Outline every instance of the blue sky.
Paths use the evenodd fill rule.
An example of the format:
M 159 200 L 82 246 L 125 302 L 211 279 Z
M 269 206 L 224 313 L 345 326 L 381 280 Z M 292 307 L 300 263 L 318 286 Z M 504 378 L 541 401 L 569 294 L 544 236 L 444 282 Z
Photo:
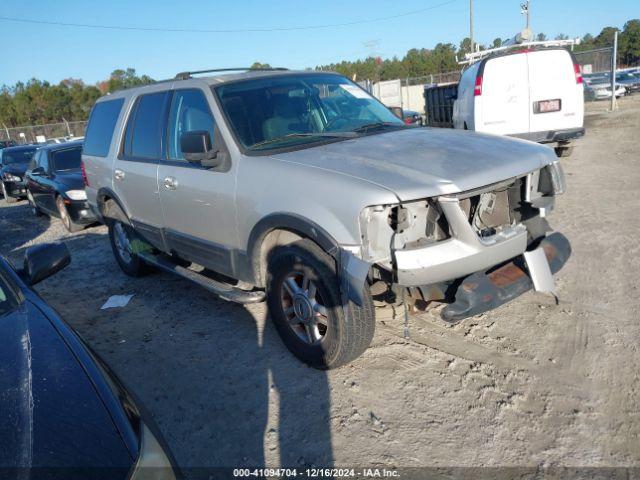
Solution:
M 178 71 L 217 67 L 245 66 L 257 61 L 293 68 L 311 67 L 346 59 L 352 60 L 374 54 L 384 57 L 401 56 L 410 48 L 432 47 L 439 42 L 457 43 L 468 34 L 468 0 L 449 0 L 451 3 L 423 12 L 388 20 L 338 27 L 288 31 L 241 33 L 181 33 L 104 30 L 0 21 L 0 42 L 3 51 L 0 62 L 0 84 L 11 84 L 34 77 L 56 83 L 66 77 L 80 78 L 91 84 L 104 79 L 116 68 L 132 67 L 157 79 L 171 77 Z M 256 29 L 346 23 L 391 16 L 443 4 L 447 0 L 335 0 L 313 1 L 277 0 L 266 1 L 248 0 L 112 0 L 100 2 L 81 0 L 2 0 L 1 16 L 71 23 L 188 29 Z M 618 0 L 613 3 L 600 0 L 532 0 L 532 27 L 536 33 L 543 32 L 550 36 L 562 33 L 573 36 L 589 33 L 596 34 L 606 25 L 622 26 L 627 19 L 640 17 L 639 0 Z M 510 37 L 524 26 L 518 0 L 475 0 L 475 28 L 477 41 L 487 43 L 498 37 Z

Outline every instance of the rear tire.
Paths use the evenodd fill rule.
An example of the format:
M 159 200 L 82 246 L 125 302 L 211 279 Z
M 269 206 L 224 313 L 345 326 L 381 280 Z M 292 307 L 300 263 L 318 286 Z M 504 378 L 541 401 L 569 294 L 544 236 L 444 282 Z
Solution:
M 70 232 L 70 233 L 74 233 L 82 230 L 85 226 L 74 223 L 71 219 L 69 215 L 63 200 L 61 196 L 56 197 L 56 204 L 60 218 L 66 230 Z
M 375 329 L 375 316 L 371 296 L 366 285 L 364 305 L 360 306 L 350 301 L 345 311 L 342 305 L 339 281 L 334 260 L 312 241 L 302 240 L 293 244 L 277 248 L 269 258 L 267 277 L 267 301 L 271 318 L 286 347 L 302 362 L 319 369 L 332 369 L 348 363 L 362 354 L 370 345 Z
M 140 277 L 146 275 L 151 271 L 151 267 L 138 257 L 132 250 L 131 243 L 136 237 L 135 233 L 131 226 L 125 224 L 117 220 L 112 220 L 108 222 L 109 237 L 112 249 L 117 262 L 124 273 L 133 277 Z

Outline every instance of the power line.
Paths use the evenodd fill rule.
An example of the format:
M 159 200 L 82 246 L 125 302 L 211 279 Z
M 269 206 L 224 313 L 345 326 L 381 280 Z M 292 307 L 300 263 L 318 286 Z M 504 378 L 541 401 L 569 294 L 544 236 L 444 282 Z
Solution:
M 407 12 L 390 16 L 341 23 L 317 25 L 283 27 L 261 28 L 225 29 L 170 28 L 113 25 L 105 25 L 62 22 L 42 20 L 23 18 L 0 16 L 0 21 L 69 27 L 80 28 L 87 28 L 109 30 L 139 31 L 148 32 L 179 33 L 252 33 L 309 30 L 324 29 L 330 28 L 351 26 L 385 21 L 422 13 L 451 4 L 458 2 L 460 0 L 448 0 L 428 7 Z

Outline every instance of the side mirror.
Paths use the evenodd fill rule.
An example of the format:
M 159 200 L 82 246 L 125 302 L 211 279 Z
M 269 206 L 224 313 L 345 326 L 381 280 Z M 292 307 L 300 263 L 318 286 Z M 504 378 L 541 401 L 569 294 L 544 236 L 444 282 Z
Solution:
M 181 150 L 185 158 L 188 162 L 202 165 L 203 167 L 212 168 L 219 166 L 221 163 L 217 158 L 218 154 L 218 150 L 214 150 L 212 145 L 211 138 L 208 131 L 190 131 L 181 135 L 180 142 Z
M 31 285 L 38 283 L 65 268 L 71 262 L 71 257 L 67 246 L 63 243 L 52 243 L 48 244 L 43 244 L 31 247 L 25 251 L 24 265 L 22 273 L 25 280 Z
M 399 118 L 399 119 L 404 120 L 404 113 L 402 107 L 389 107 L 389 109 L 393 114 Z
M 35 168 L 29 173 L 34 176 L 42 176 L 46 174 L 46 172 L 44 168 L 40 166 Z

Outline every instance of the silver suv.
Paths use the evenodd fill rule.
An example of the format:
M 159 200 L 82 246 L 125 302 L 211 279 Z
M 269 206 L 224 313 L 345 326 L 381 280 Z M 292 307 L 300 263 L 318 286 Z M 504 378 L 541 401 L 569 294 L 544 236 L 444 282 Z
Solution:
M 561 167 L 552 149 L 524 141 L 458 131 L 407 126 L 380 102 L 346 78 L 335 73 L 268 70 L 200 77 L 185 72 L 173 80 L 117 92 L 99 99 L 91 113 L 83 151 L 83 171 L 89 205 L 108 226 L 115 259 L 126 274 L 138 277 L 153 267 L 176 273 L 230 300 L 242 303 L 267 301 L 270 314 L 286 346 L 301 360 L 317 368 L 333 368 L 355 359 L 367 348 L 374 334 L 374 305 L 403 303 L 420 308 L 441 305 L 441 317 L 450 323 L 494 308 L 529 289 L 553 290 L 553 273 L 560 269 L 569 255 L 569 243 L 559 234 L 551 234 L 544 217 L 553 209 L 555 197 L 566 189 Z

